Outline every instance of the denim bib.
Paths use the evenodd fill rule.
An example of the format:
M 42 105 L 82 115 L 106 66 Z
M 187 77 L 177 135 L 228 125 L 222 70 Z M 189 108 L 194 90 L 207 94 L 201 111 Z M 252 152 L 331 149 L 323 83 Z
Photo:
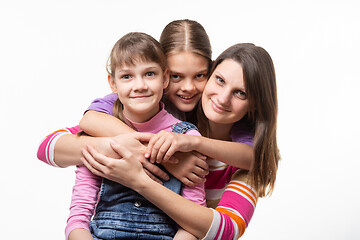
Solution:
M 102 182 L 99 198 L 93 219 L 90 223 L 90 229 L 94 239 L 127 239 L 125 240 L 136 239 L 153 240 L 172 239 L 177 231 L 178 227 L 176 223 L 162 211 L 135 191 L 120 184 L 104 178 Z M 157 165 L 170 176 L 169 180 L 162 184 L 179 195 L 181 192 L 181 182 L 164 169 L 162 165 Z M 173 132 L 184 133 L 192 129 L 197 129 L 195 125 L 187 122 L 181 122 L 172 126 Z

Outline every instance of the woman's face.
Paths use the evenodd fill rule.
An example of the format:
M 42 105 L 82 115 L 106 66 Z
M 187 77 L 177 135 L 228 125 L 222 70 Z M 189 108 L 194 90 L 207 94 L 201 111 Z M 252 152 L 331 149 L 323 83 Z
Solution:
M 227 59 L 218 65 L 209 79 L 204 90 L 202 98 L 202 104 L 203 110 L 206 116 L 210 121 L 221 124 L 229 124 L 234 123 L 242 119 L 248 111 L 249 105 L 246 92 L 246 88 L 241 64 L 231 59 Z
M 189 52 L 180 52 L 169 55 L 167 59 L 168 67 L 170 75 L 170 80 L 169 85 L 166 91 L 167 98 L 176 106 L 176 108 L 183 112 L 188 112 L 193 110 L 200 99 L 206 83 L 208 70 L 208 60 L 202 56 Z

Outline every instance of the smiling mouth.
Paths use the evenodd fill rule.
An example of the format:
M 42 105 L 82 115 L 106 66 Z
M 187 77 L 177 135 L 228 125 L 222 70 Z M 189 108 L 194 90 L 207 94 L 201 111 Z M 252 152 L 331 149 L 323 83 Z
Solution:
M 230 112 L 230 111 L 220 106 L 211 99 L 212 106 L 215 112 L 222 113 L 226 112 Z
M 134 96 L 130 98 L 137 99 L 141 99 L 146 98 L 151 96 L 149 95 L 144 95 L 140 96 Z
M 190 96 L 176 95 L 180 98 L 186 100 L 191 100 L 195 98 L 195 96 L 198 96 L 196 95 Z

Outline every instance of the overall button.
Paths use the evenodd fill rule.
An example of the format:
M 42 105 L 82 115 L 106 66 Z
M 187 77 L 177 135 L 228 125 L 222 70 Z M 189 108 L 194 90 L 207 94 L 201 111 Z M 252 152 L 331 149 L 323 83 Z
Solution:
M 141 206 L 141 202 L 137 202 L 139 201 L 135 202 L 135 204 L 133 204 L 137 207 L 140 207 Z

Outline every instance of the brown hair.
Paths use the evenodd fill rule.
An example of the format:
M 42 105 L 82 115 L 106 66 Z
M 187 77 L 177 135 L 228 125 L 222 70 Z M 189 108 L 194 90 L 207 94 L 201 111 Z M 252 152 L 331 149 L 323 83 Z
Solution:
M 258 193 L 259 197 L 262 197 L 272 193 L 274 188 L 280 155 L 278 150 L 276 137 L 277 115 L 278 110 L 277 93 L 275 70 L 271 57 L 265 49 L 246 42 L 245 44 L 237 44 L 232 46 L 219 55 L 219 57 L 215 60 L 211 70 L 211 75 L 219 64 L 226 59 L 231 59 L 241 64 L 243 70 L 244 78 L 249 104 L 249 110 L 247 114 L 241 121 L 247 121 L 249 125 L 253 127 L 254 131 L 254 141 L 255 163 L 250 171 L 251 179 L 250 179 Z M 201 116 L 201 124 L 205 124 L 205 128 L 199 125 L 201 131 L 207 134 L 209 133 L 208 124 Z
M 116 67 L 120 67 L 124 65 L 128 65 L 132 66 L 136 64 L 136 62 L 154 62 L 160 65 L 160 66 L 164 72 L 166 68 L 166 58 L 163 50 L 159 42 L 149 35 L 144 33 L 138 32 L 130 32 L 118 40 L 113 47 L 107 62 L 107 71 L 114 79 L 115 75 L 115 71 Z M 119 99 L 117 99 L 113 107 L 113 116 L 123 120 L 122 111 L 123 107 Z
M 166 25 L 161 34 L 160 39 L 160 43 L 164 50 L 166 57 L 173 53 L 188 51 L 199 55 L 207 59 L 209 63 L 209 69 L 212 61 L 212 53 L 210 41 L 208 36 L 205 30 L 201 24 L 195 21 L 187 19 L 177 20 L 173 21 Z

